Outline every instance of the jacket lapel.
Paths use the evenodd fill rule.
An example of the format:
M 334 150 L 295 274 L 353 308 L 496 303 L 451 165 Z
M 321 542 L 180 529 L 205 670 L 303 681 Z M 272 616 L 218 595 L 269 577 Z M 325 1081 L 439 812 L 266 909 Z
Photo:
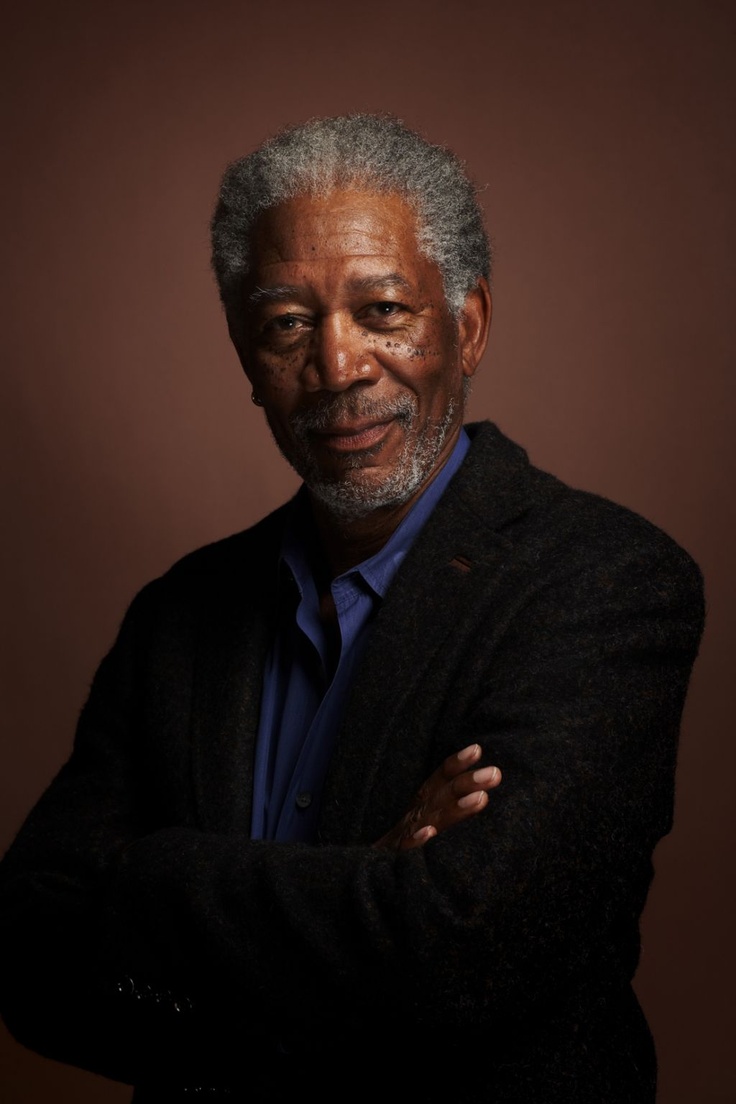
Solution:
M 525 453 L 488 424 L 476 429 L 474 446 L 421 533 L 392 584 L 373 628 L 366 654 L 351 695 L 325 786 L 320 829 L 321 842 L 364 841 L 366 821 L 369 836 L 378 806 L 392 806 L 391 794 L 378 793 L 376 783 L 391 786 L 395 779 L 381 770 L 393 751 L 386 742 L 409 728 L 413 700 L 451 634 L 460 632 L 482 596 L 485 602 L 503 574 L 501 570 L 508 554 L 508 540 L 502 530 L 531 505 L 533 480 Z M 405 782 L 400 777 L 394 781 L 400 793 Z

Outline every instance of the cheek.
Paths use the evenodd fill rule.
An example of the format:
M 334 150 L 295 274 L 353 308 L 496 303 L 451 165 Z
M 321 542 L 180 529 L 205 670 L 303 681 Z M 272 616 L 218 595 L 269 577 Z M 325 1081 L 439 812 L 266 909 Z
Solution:
M 398 381 L 421 396 L 443 395 L 455 392 L 461 385 L 461 365 L 452 345 L 439 333 L 422 334 L 422 340 L 410 341 L 403 339 L 384 339 L 381 343 L 381 352 L 385 367 Z
M 459 363 L 456 327 L 449 320 L 433 314 L 420 319 L 409 332 L 391 337 L 387 336 L 382 342 L 387 354 L 404 361 L 415 370 L 429 374 L 450 370 L 452 365 Z
M 298 382 L 301 375 L 303 360 L 303 355 L 299 350 L 285 354 L 281 354 L 277 357 L 261 356 L 253 358 L 250 362 L 251 367 L 248 373 L 248 377 L 263 399 L 268 396 L 286 396 L 298 390 Z

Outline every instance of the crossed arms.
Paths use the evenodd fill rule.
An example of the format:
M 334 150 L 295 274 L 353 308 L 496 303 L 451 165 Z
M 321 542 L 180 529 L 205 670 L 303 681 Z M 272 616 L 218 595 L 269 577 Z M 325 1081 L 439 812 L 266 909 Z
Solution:
M 162 583 L 135 602 L 115 647 L 101 668 L 82 718 L 73 757 L 34 811 L 3 865 L 0 930 L 6 949 L 0 988 L 7 1022 L 20 1039 L 42 1052 L 132 1083 L 176 1071 L 242 1062 L 242 1034 L 236 1043 L 216 1012 L 224 1002 L 245 1012 L 257 998 L 264 1038 L 295 1023 L 374 1023 L 378 1009 L 431 1024 L 509 1024 L 543 1008 L 605 965 L 607 986 L 629 980 L 637 958 L 636 925 L 651 875 L 651 850 L 670 822 L 676 734 L 702 617 L 699 579 L 687 560 L 668 546 L 581 565 L 567 564 L 496 632 L 479 609 L 471 656 L 448 653 L 448 686 L 422 764 L 431 756 L 444 767 L 401 779 L 378 773 L 379 784 L 396 790 L 394 827 L 378 840 L 312 847 L 251 841 L 238 833 L 204 831 L 187 804 L 186 778 L 161 793 L 156 787 L 157 749 L 139 738 L 142 713 L 149 733 L 159 707 L 146 661 L 152 634 L 162 635 Z M 503 782 L 489 798 L 501 775 L 471 777 L 480 754 L 503 772 Z M 425 777 L 419 797 L 397 823 L 402 805 Z

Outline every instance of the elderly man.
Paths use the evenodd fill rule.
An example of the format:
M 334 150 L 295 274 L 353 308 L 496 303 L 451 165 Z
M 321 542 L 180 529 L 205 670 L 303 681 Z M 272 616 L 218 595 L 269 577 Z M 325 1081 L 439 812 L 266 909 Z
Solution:
M 485 347 L 490 319 L 488 244 L 475 194 L 457 159 L 387 117 L 355 116 L 318 120 L 284 132 L 227 170 L 213 223 L 214 265 L 235 349 L 281 451 L 305 482 L 294 500 L 246 532 L 193 553 L 139 593 L 94 681 L 69 762 L 35 809 L 4 862 L 0 916 L 4 938 L 0 999 L 11 1031 L 41 1052 L 134 1084 L 141 1104 L 191 1098 L 277 1102 L 308 1085 L 324 1100 L 365 1099 L 378 1093 L 443 1101 L 450 1092 L 502 1104 L 636 1104 L 654 1099 L 655 1066 L 651 1037 L 630 985 L 639 953 L 638 921 L 652 874 L 651 850 L 670 826 L 677 729 L 703 617 L 699 572 L 683 551 L 643 519 L 541 472 L 491 422 L 463 427 L 464 396 Z

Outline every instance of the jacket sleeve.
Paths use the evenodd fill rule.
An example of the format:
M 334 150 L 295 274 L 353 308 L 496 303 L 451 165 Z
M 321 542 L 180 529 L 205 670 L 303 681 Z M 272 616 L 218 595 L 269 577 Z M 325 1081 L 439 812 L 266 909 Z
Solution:
M 392 855 L 361 845 L 317 847 L 275 844 L 183 826 L 143 826 L 135 738 L 139 642 L 146 634 L 152 604 L 145 593 L 134 603 L 115 646 L 96 677 L 70 762 L 37 807 L 4 864 L 1 918 L 6 949 L 3 988 L 8 1024 L 29 1046 L 124 1080 L 135 1081 L 199 1053 L 230 1045 L 212 1009 L 257 1007 L 265 1036 L 307 1023 L 368 1022 L 379 1008 L 411 1013 L 426 1025 L 518 1022 L 593 971 L 614 984 L 631 976 L 636 963 L 635 929 L 650 880 L 652 847 L 670 825 L 676 740 L 682 706 L 703 619 L 698 569 L 672 545 L 669 553 L 607 555 L 583 568 L 564 563 L 536 588 L 500 639 L 485 639 L 481 623 L 463 663 L 463 707 L 448 724 L 452 746 L 478 739 L 504 777 L 484 814 L 458 825 L 416 851 Z M 152 1013 L 138 997 L 147 990 L 165 998 Z

